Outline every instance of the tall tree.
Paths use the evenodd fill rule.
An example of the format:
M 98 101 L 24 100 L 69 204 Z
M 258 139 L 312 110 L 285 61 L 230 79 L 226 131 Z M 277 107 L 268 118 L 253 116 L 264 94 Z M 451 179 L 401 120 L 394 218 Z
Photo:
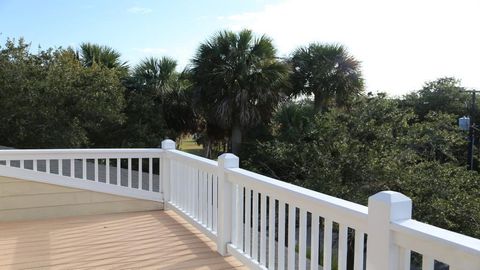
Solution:
M 314 95 L 314 107 L 316 112 L 324 110 L 333 101 L 338 105 L 344 105 L 363 90 L 363 81 L 359 61 L 349 54 L 344 46 L 335 44 L 326 44 L 312 43 L 305 47 L 302 47 L 294 51 L 292 56 L 289 61 L 293 69 L 291 78 L 293 95 Z
M 195 130 L 195 116 L 193 112 L 192 104 L 191 84 L 185 75 L 176 71 L 177 62 L 173 59 L 166 57 L 158 58 L 152 57 L 143 59 L 134 69 L 132 75 L 125 83 L 127 86 L 127 106 L 126 110 L 127 118 L 127 123 L 125 127 L 124 132 L 122 145 L 132 147 L 140 147 L 157 146 L 160 141 L 167 137 L 176 137 L 182 133 L 189 132 Z
M 280 99 L 281 90 L 285 84 L 288 73 L 288 67 L 276 58 L 276 51 L 270 38 L 264 35 L 256 38 L 250 30 L 243 30 L 238 33 L 227 31 L 221 31 L 205 42 L 200 45 L 192 62 L 192 74 L 202 110 L 208 126 L 218 125 L 230 134 L 231 149 L 234 154 L 239 152 L 242 140 L 242 135 L 245 129 L 256 125 L 270 118 L 272 112 Z
M 116 69 L 125 73 L 128 72 L 128 67 L 127 62 L 122 62 L 120 58 L 121 54 L 117 51 L 107 46 L 104 46 L 87 42 L 80 45 L 80 50 L 79 54 L 80 60 L 84 66 L 91 67 L 94 63 L 112 69 Z

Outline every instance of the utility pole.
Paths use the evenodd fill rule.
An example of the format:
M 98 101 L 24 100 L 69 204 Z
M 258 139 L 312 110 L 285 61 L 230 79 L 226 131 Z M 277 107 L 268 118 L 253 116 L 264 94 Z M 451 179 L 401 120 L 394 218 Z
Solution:
M 474 166 L 474 152 L 475 142 L 474 144 L 475 136 L 475 129 L 476 129 L 475 125 L 474 118 L 476 107 L 476 94 L 480 90 L 476 90 L 472 89 L 474 90 L 465 90 L 465 92 L 470 93 L 472 93 L 472 102 L 470 110 L 470 119 L 469 134 L 468 155 L 467 157 L 469 166 L 469 170 L 473 170 Z

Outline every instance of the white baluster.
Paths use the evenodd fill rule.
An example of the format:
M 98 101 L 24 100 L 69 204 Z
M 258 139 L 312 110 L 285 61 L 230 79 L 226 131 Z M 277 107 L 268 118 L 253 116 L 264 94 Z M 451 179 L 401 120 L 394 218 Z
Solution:
M 108 158 L 106 158 L 106 164 L 105 168 L 106 170 L 105 183 L 111 184 L 110 173 L 110 159 Z
M 99 171 L 98 160 L 96 157 L 94 160 L 94 180 L 95 182 L 99 182 Z
M 346 270 L 347 266 L 347 243 L 348 231 L 348 227 L 346 226 L 343 223 L 339 225 L 339 250 L 338 261 L 338 269 L 341 270 Z
M 296 207 L 291 203 L 289 203 L 288 214 L 288 269 L 290 270 L 294 270 L 295 268 L 295 252 L 296 254 L 295 247 L 295 243 L 296 211 Z
M 355 233 L 355 245 L 354 264 L 354 270 L 363 270 L 364 262 L 364 232 L 362 231 L 356 230 Z
M 132 162 L 131 158 L 128 158 L 127 164 L 128 176 L 128 183 L 127 185 L 130 189 L 132 186 Z
M 319 215 L 316 213 L 312 213 L 312 221 L 311 226 L 312 230 L 311 235 L 311 263 L 310 261 L 311 266 L 310 269 L 313 270 L 318 270 L 318 262 L 319 256 L 318 258 L 319 250 Z
M 262 265 L 266 265 L 266 236 L 267 238 L 266 225 L 267 222 L 266 217 L 267 217 L 266 212 L 266 206 L 267 202 L 266 197 L 268 197 L 264 194 L 261 194 L 260 217 L 260 262 Z
M 326 270 L 331 270 L 332 264 L 331 265 L 332 253 L 332 222 L 330 219 L 326 218 L 324 220 L 324 244 L 323 265 L 323 269 Z
M 116 185 L 119 186 L 121 185 L 121 159 L 119 158 L 117 158 L 116 167 L 117 174 L 116 177 L 117 178 L 116 181 Z
M 422 270 L 434 270 L 434 259 L 432 257 L 425 255 L 423 255 L 422 260 Z
M 269 196 L 269 224 L 268 237 L 269 241 L 268 252 L 268 268 L 273 270 L 274 268 L 275 270 L 275 238 L 276 232 L 275 228 L 276 224 L 275 205 L 275 199 L 271 196 Z
M 278 249 L 277 254 L 278 252 L 278 268 L 279 270 L 283 270 L 285 267 L 285 204 L 283 201 L 279 200 L 278 229 Z
M 252 222 L 253 223 L 252 230 L 252 258 L 257 261 L 258 261 L 258 243 L 259 245 L 258 236 L 258 193 L 255 191 L 253 191 L 253 201 Z
M 251 208 L 251 198 L 252 200 L 251 194 L 251 190 L 247 188 L 245 190 L 245 253 L 250 256 L 251 256 L 251 250 L 252 252 L 251 245 L 251 216 L 252 215 Z
M 300 210 L 299 235 L 299 269 L 306 269 L 306 253 L 307 241 L 306 237 L 307 231 L 307 211 L 301 208 Z
M 153 158 L 149 158 L 149 176 L 148 189 L 149 191 L 153 191 Z
M 142 189 L 143 185 L 143 160 L 144 159 L 140 158 L 138 160 L 138 189 Z

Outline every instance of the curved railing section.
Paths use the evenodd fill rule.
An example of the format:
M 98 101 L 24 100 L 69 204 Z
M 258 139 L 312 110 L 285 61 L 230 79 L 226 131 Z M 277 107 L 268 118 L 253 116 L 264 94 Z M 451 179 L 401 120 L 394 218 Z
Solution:
M 163 185 L 160 175 L 162 163 L 162 149 L 56 149 L 52 150 L 0 150 L 0 175 L 10 177 L 71 187 L 148 200 L 163 201 Z

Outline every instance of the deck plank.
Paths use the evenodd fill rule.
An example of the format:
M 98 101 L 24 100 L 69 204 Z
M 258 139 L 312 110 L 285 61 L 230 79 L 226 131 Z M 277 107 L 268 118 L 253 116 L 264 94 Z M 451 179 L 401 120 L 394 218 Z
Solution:
M 33 221 L 11 222 L 0 223 L 0 269 L 148 269 L 246 269 L 241 263 L 232 257 L 222 257 L 215 251 L 215 244 L 191 225 L 171 211 L 149 211 L 141 212 L 63 218 Z

